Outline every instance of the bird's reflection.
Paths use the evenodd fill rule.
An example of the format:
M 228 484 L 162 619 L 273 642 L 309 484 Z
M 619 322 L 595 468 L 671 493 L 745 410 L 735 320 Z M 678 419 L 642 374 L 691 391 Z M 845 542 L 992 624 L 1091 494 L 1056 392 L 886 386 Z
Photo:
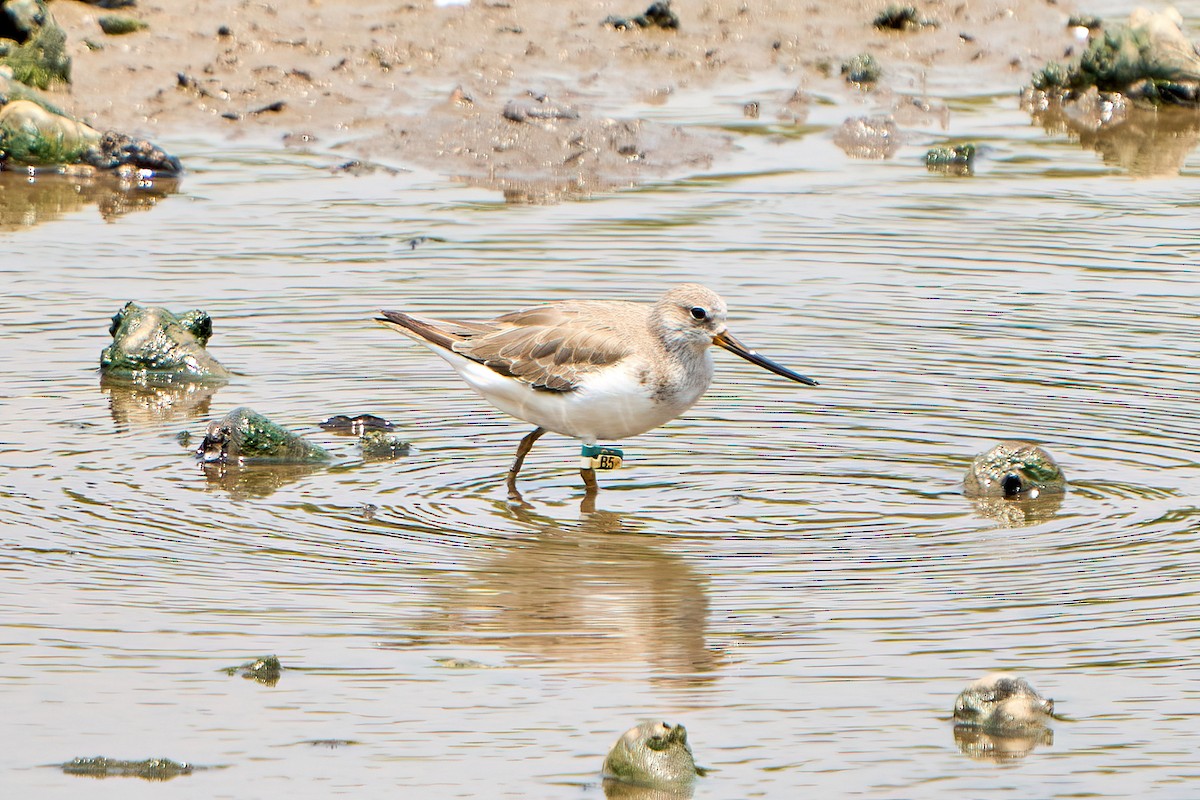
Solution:
M 417 624 L 434 635 L 421 638 L 454 644 L 477 643 L 492 636 L 503 646 L 555 661 L 595 665 L 598 672 L 620 663 L 649 665 L 655 679 L 704 684 L 721 662 L 720 653 L 706 647 L 705 634 L 708 612 L 707 581 L 684 560 L 660 548 L 646 533 L 632 533 L 620 514 L 601 512 L 586 516 L 577 527 L 566 528 L 525 508 L 511 511 L 536 528 L 536 536 L 493 547 L 491 559 L 472 570 L 461 584 L 441 587 L 431 604 L 437 609 Z

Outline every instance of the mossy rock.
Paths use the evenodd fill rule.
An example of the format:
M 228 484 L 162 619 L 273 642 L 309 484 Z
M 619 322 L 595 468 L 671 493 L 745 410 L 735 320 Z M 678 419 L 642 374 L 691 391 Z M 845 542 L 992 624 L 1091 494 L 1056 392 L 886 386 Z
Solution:
M 148 24 L 136 18 L 124 15 L 111 14 L 100 16 L 97 21 L 103 32 L 108 35 L 123 35 L 137 32 L 149 28 Z
M 0 162 L 22 166 L 46 166 L 78 163 L 86 153 L 100 141 L 102 134 L 82 123 L 50 112 L 29 100 L 17 100 L 0 107 Z
M 10 66 L 14 80 L 44 90 L 52 85 L 70 83 L 71 60 L 66 50 L 66 34 L 56 22 L 43 0 L 3 0 L 0 4 L 0 64 Z

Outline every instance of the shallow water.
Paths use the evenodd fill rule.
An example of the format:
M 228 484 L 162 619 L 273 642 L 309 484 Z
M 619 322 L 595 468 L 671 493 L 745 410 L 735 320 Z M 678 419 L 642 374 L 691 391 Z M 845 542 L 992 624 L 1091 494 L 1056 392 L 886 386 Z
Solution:
M 9 711 L 0 765 L 8 796 L 111 797 L 176 791 L 216 797 L 275 794 L 602 798 L 597 769 L 622 730 L 648 716 L 686 724 L 699 762 L 716 770 L 698 785 L 698 798 L 868 795 L 882 797 L 1193 797 L 1197 791 L 1196 631 L 1200 616 L 1195 358 L 1197 155 L 1186 150 L 1179 173 L 1144 178 L 1034 124 L 1006 94 L 954 99 L 951 131 L 932 125 L 888 162 L 850 161 L 831 142 L 831 127 L 871 107 L 817 106 L 801 131 L 763 121 L 738 125 L 741 151 L 708 174 L 553 206 L 506 205 L 498 194 L 418 172 L 352 177 L 331 172 L 338 155 L 282 151 L 273 143 L 169 142 L 191 169 L 177 189 L 143 210 L 103 215 L 93 201 L 23 206 L 20 182 L 4 185 L 3 416 L 0 420 L 0 653 L 0 702 Z M 708 283 L 729 300 L 732 330 L 753 346 L 822 383 L 814 390 L 785 382 L 721 353 L 713 389 L 686 417 L 624 444 L 628 469 L 603 476 L 597 513 L 581 513 L 574 443 L 553 435 L 539 442 L 522 473 L 529 511 L 505 503 L 501 477 L 526 427 L 493 412 L 432 355 L 370 321 L 377 308 L 480 317 L 543 300 L 579 296 L 652 298 L 683 279 Z M 111 315 L 127 300 L 213 314 L 212 352 L 240 376 L 214 391 L 152 396 L 101 385 L 95 369 Z M 1058 704 L 1053 743 L 1000 765 L 960 754 L 947 719 L 958 690 L 996 668 L 1018 671 Z M 246 404 L 336 450 L 334 467 L 210 481 L 175 437 Z M 959 481 L 972 456 L 1004 438 L 1034 438 L 1057 455 L 1072 484 L 1061 506 L 1028 526 L 983 515 L 960 495 Z M 162 756 L 214 767 L 158 787 L 68 776 L 48 765 L 91 754 L 133 759 Z M 358 464 L 354 443 L 316 428 L 330 414 L 363 412 L 392 418 L 418 451 L 397 462 Z M 927 173 L 924 147 L 945 135 L 990 144 L 971 179 Z M 681 97 L 655 111 L 662 119 L 713 122 L 707 110 L 746 96 Z M 219 670 L 274 652 L 287 668 L 273 689 Z M 447 669 L 442 657 L 474 659 L 497 669 Z

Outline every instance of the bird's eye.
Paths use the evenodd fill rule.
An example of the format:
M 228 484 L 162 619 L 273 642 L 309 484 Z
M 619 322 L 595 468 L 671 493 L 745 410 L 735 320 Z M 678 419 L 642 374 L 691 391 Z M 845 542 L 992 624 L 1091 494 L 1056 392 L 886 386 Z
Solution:
M 690 308 L 690 313 L 693 318 L 699 321 L 707 320 L 708 314 L 706 309 L 699 306 Z

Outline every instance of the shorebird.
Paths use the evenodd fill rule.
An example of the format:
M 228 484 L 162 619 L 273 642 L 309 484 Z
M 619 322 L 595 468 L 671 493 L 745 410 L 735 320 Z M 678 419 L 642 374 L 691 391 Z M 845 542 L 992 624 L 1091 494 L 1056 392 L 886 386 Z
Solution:
M 704 286 L 692 283 L 677 285 L 652 305 L 622 301 L 570 300 L 523 309 L 483 322 L 432 319 L 386 310 L 376 320 L 425 345 L 450 364 L 469 385 L 497 409 L 537 427 L 521 440 L 506 480 L 509 498 L 521 501 L 515 480 L 532 445 L 548 430 L 582 441 L 585 454 L 599 442 L 616 442 L 667 423 L 691 407 L 708 388 L 714 371 L 710 345 L 714 344 L 782 377 L 814 387 L 818 382 L 788 369 L 748 348 L 726 330 L 727 306 L 720 296 Z M 593 466 L 580 469 L 589 498 L 597 489 Z

